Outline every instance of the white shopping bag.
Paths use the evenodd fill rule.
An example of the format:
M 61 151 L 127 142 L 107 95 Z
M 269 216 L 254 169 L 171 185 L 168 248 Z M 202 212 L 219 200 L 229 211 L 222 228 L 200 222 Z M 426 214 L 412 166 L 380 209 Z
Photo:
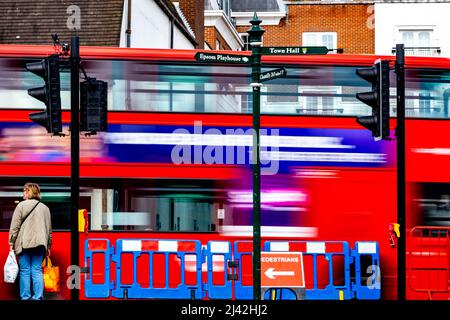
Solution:
M 7 283 L 14 283 L 17 277 L 19 269 L 14 251 L 12 250 L 11 250 L 8 255 L 6 262 L 4 266 L 4 282 Z

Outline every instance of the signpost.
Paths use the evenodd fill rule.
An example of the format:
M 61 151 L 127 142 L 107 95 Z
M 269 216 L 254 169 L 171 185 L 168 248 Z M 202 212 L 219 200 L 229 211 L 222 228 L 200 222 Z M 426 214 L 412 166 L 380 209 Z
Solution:
M 270 80 L 277 78 L 284 77 L 287 75 L 287 72 L 285 68 L 278 68 L 280 69 L 276 69 L 266 72 L 260 73 L 259 77 L 259 81 L 262 82 Z
M 219 63 L 249 63 L 250 61 L 250 57 L 241 55 L 226 54 L 210 53 L 199 52 L 195 54 L 195 58 L 197 62 Z
M 262 47 L 261 50 L 261 54 L 266 55 L 313 55 L 311 54 L 323 55 L 327 54 L 330 51 L 327 47 L 323 46 L 309 46 L 305 47 Z
M 253 143 L 252 147 L 253 179 L 253 294 L 254 300 L 261 300 L 261 184 L 260 178 L 261 174 L 260 149 L 260 93 L 262 82 L 286 76 L 287 72 L 284 67 L 261 73 L 261 55 L 303 55 L 310 54 L 323 55 L 333 50 L 324 46 L 296 47 L 262 47 L 262 36 L 265 30 L 260 27 L 261 21 L 255 12 L 253 17 L 250 21 L 251 27 L 247 32 L 249 35 L 249 42 L 252 49 L 252 54 L 250 59 L 245 56 L 239 56 L 227 54 L 203 53 L 198 53 L 194 56 L 198 62 L 248 63 L 250 60 L 252 68 L 252 75 L 251 79 L 252 95 Z M 279 272 L 287 272 L 290 274 L 291 271 L 278 271 L 274 269 L 267 269 L 264 274 L 268 278 L 273 277 L 288 276 Z
M 251 27 L 247 32 L 249 35 L 250 44 L 252 48 L 252 54 L 251 58 L 252 66 L 252 81 L 250 85 L 252 88 L 252 119 L 253 133 L 252 156 L 253 190 L 253 279 L 253 296 L 254 300 L 261 300 L 261 295 L 261 217 L 260 213 L 261 207 L 261 197 L 260 190 L 261 186 L 260 179 L 261 172 L 260 153 L 260 90 L 262 85 L 260 82 L 261 60 L 261 54 L 262 36 L 265 30 L 260 27 L 261 21 L 255 12 L 253 17 L 250 21 Z

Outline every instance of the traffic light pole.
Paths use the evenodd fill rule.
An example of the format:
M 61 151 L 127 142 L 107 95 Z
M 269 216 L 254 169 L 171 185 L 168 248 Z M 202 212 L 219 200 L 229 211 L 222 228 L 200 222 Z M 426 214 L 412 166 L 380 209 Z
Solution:
M 253 103 L 252 102 L 253 125 L 253 145 L 252 149 L 253 177 L 253 294 L 254 300 L 261 300 L 261 212 L 261 183 L 260 178 L 261 174 L 260 151 L 260 91 L 261 85 L 259 78 L 261 67 L 261 56 L 262 34 L 266 31 L 258 26 L 262 21 L 258 18 L 255 11 L 253 19 L 249 22 L 253 25 L 247 32 L 248 32 L 252 49 L 252 84 L 251 82 Z
M 71 233 L 71 266 L 79 266 L 79 250 L 78 227 L 79 186 L 79 102 L 79 64 L 80 60 L 79 49 L 79 36 L 72 36 L 71 39 L 70 62 L 71 80 L 71 122 L 70 126 L 71 146 L 71 213 L 70 217 Z M 75 301 L 79 300 L 79 290 L 77 285 L 71 289 L 71 300 Z
M 406 296 L 406 265 L 405 261 L 406 247 L 406 228 L 405 224 L 406 210 L 406 173 L 405 140 L 405 86 L 404 63 L 404 44 L 396 44 L 396 60 L 395 67 L 397 86 L 397 125 L 396 129 L 397 147 L 397 220 L 399 225 L 400 235 L 398 240 L 397 255 L 397 267 L 398 289 L 397 300 L 405 300 Z

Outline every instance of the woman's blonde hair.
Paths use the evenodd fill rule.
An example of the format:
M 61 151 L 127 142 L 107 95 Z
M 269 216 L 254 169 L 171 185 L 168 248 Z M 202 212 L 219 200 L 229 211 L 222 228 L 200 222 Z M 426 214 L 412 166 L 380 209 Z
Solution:
M 24 189 L 28 190 L 30 193 L 30 199 L 35 199 L 39 200 L 41 199 L 40 188 L 38 184 L 29 182 L 24 185 Z

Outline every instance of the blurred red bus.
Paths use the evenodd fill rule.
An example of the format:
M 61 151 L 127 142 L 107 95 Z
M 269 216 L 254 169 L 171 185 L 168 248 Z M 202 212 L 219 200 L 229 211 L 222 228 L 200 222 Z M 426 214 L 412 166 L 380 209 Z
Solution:
M 250 239 L 252 222 L 251 135 L 251 71 L 248 65 L 196 63 L 194 57 L 196 51 L 82 47 L 82 65 L 89 75 L 108 82 L 109 131 L 92 136 L 80 136 L 80 206 L 89 212 L 89 237 L 116 239 L 138 237 L 176 239 L 198 239 L 204 243 L 212 239 Z M 368 131 L 356 124 L 355 117 L 371 111 L 354 97 L 357 92 L 367 91 L 366 84 L 355 73 L 356 68 L 371 65 L 379 56 L 334 55 L 304 56 L 263 56 L 263 71 L 284 65 L 288 76 L 266 83 L 261 91 L 262 161 L 262 235 L 264 239 L 275 239 L 361 241 L 377 241 L 380 247 L 383 299 L 396 298 L 397 249 L 391 245 L 389 226 L 397 221 L 395 141 L 375 142 Z M 27 120 L 31 110 L 44 108 L 27 94 L 27 89 L 40 85 L 40 79 L 25 70 L 25 64 L 40 59 L 53 52 L 53 47 L 0 45 L 0 211 L 0 237 L 5 245 L 0 250 L 6 257 L 8 230 L 14 207 L 20 199 L 22 185 L 29 180 L 39 183 L 43 191 L 43 201 L 51 207 L 55 237 L 54 258 L 63 271 L 71 263 L 67 245 L 70 241 L 70 137 L 50 137 L 44 129 Z M 407 57 L 406 62 L 407 232 L 416 226 L 450 226 L 450 172 L 446 166 L 450 153 L 450 143 L 445 137 L 449 129 L 448 111 L 450 59 Z M 64 131 L 68 133 L 70 100 L 69 76 L 63 69 L 61 79 Z M 430 296 L 409 283 L 406 296 L 411 299 L 426 299 Z M 15 287 L 1 282 L 0 299 L 15 298 Z M 69 291 L 64 287 L 55 298 L 70 299 Z M 391 89 L 391 114 L 395 116 L 395 89 Z M 80 262 L 83 258 L 85 236 L 80 235 Z M 391 119 L 391 135 L 394 139 L 395 119 Z M 448 292 L 436 297 L 447 298 Z

